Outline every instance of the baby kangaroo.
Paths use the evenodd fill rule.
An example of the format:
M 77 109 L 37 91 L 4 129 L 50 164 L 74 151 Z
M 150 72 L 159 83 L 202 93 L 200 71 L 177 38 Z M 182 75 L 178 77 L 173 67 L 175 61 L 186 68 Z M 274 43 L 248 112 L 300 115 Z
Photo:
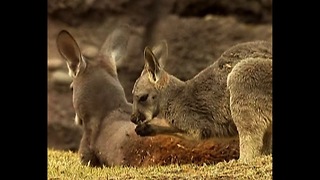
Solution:
M 71 34 L 65 30 L 60 31 L 56 41 L 59 52 L 66 62 L 69 71 L 69 75 L 73 78 L 72 86 L 73 92 L 73 104 L 76 115 L 75 116 L 76 123 L 82 125 L 84 132 L 80 143 L 79 152 L 82 164 L 89 164 L 93 166 L 110 165 L 118 165 L 124 163 L 124 144 L 129 141 L 132 135 L 128 135 L 133 127 L 129 125 L 125 119 L 129 118 L 125 115 L 131 110 L 131 104 L 128 103 L 125 97 L 124 91 L 118 79 L 115 62 L 126 56 L 125 55 L 129 34 L 129 28 L 125 26 L 121 26 L 110 34 L 104 43 L 95 59 L 88 59 L 82 55 L 81 51 L 77 43 Z
M 73 78 L 72 86 L 73 92 L 73 104 L 76 115 L 75 117 L 76 123 L 81 125 L 83 129 L 83 134 L 78 151 L 82 164 L 94 166 L 111 166 L 120 165 L 133 166 L 160 165 L 174 163 L 208 163 L 207 159 L 215 163 L 236 158 L 238 154 L 237 148 L 227 148 L 222 144 L 214 143 L 220 146 L 222 150 L 227 149 L 227 153 L 221 153 L 221 151 L 217 151 L 210 154 L 206 153 L 205 149 L 209 149 L 208 142 L 204 143 L 196 143 L 189 141 L 185 141 L 169 136 L 146 137 L 141 137 L 136 134 L 135 129 L 136 125 L 131 122 L 130 119 L 132 104 L 127 102 L 124 90 L 118 78 L 116 64 L 115 62 L 126 56 L 126 49 L 130 32 L 129 26 L 124 25 L 115 29 L 107 38 L 96 57 L 92 59 L 88 59 L 82 55 L 80 47 L 71 34 L 65 30 L 60 31 L 56 41 L 59 52 L 66 62 L 69 71 L 69 75 Z M 197 149 L 201 149 L 200 153 Z
M 239 138 L 240 144 L 240 160 L 247 161 L 259 155 L 271 153 L 272 143 L 272 44 L 264 41 L 249 42 L 238 44 L 225 51 L 218 60 L 191 79 L 186 81 L 181 81 L 176 77 L 167 73 L 164 69 L 165 62 L 168 55 L 167 42 L 163 41 L 152 48 L 146 47 L 144 51 L 145 66 L 140 76 L 136 81 L 132 91 L 133 95 L 133 107 L 131 117 L 131 121 L 137 125 L 135 130 L 138 135 L 143 136 L 151 136 L 159 134 L 167 134 L 176 135 L 199 140 L 213 138 Z M 158 125 L 157 118 L 165 119 L 169 125 L 165 127 Z

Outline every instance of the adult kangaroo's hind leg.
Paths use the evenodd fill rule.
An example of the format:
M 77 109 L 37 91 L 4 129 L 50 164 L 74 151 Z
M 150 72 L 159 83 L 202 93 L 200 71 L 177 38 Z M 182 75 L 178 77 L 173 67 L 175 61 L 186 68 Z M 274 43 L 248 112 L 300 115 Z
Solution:
M 227 83 L 230 93 L 230 105 L 232 117 L 239 133 L 240 149 L 240 160 L 246 162 L 251 160 L 255 157 L 268 153 L 271 153 L 272 143 L 272 59 L 256 58 L 249 58 L 239 62 L 228 76 Z

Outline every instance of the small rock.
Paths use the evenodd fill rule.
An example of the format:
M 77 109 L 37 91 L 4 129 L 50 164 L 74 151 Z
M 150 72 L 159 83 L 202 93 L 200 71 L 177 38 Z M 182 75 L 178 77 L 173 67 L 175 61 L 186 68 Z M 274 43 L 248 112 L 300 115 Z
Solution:
M 56 85 L 70 85 L 71 81 L 72 83 L 72 79 L 66 72 L 60 71 L 56 71 L 52 73 L 51 77 L 51 81 Z
M 50 71 L 54 71 L 58 69 L 62 68 L 63 64 L 63 63 L 60 59 L 54 58 L 56 59 L 49 59 L 47 64 L 49 72 Z
M 90 58 L 92 58 L 96 56 L 98 52 L 98 48 L 97 48 L 94 46 L 90 45 L 86 45 L 86 47 L 85 45 L 82 51 L 82 54 L 87 57 Z
M 205 16 L 204 19 L 206 21 L 214 20 L 214 16 L 210 14 L 209 14 Z

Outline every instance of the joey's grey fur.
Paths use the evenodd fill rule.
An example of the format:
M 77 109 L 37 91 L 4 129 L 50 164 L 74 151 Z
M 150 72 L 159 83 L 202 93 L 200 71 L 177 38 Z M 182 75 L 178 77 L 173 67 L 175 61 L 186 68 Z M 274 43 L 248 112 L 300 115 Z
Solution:
M 73 89 L 73 104 L 76 115 L 75 117 L 76 123 L 81 124 L 84 130 L 83 136 L 80 143 L 79 151 L 80 159 L 83 164 L 89 164 L 95 166 L 108 165 L 118 165 L 125 164 L 124 160 L 124 153 L 121 147 L 130 139 L 132 135 L 125 136 L 135 128 L 125 121 L 129 117 L 125 115 L 131 110 L 131 104 L 126 100 L 123 88 L 118 79 L 115 62 L 126 56 L 126 48 L 129 36 L 129 28 L 123 25 L 110 34 L 101 48 L 100 52 L 95 58 L 90 60 L 83 56 L 78 44 L 69 32 L 65 30 L 60 31 L 57 38 L 57 46 L 60 53 L 66 62 L 70 75 L 73 79 L 72 85 Z
M 136 133 L 142 136 L 150 136 L 158 134 L 164 134 L 181 135 L 188 138 L 196 139 L 221 138 L 230 137 L 239 138 L 240 142 L 240 160 L 247 161 L 259 155 L 271 153 L 272 143 L 272 44 L 265 41 L 258 41 L 241 43 L 234 46 L 224 52 L 218 60 L 191 79 L 186 81 L 181 81 L 176 77 L 167 73 L 164 69 L 165 62 L 168 55 L 167 42 L 163 41 L 151 48 L 146 47 L 144 53 L 145 65 L 140 77 L 137 79 L 133 88 L 133 106 L 132 110 L 131 121 L 137 124 Z M 153 122 L 157 119 L 155 117 L 167 120 L 169 126 L 160 128 Z

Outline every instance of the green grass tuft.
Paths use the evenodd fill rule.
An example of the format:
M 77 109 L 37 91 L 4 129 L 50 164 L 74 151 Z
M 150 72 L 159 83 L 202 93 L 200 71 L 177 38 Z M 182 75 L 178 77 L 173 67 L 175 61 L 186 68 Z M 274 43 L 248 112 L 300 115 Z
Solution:
M 235 179 L 239 180 L 243 179 L 247 180 L 256 179 L 267 180 L 272 179 L 272 156 L 265 156 L 260 158 L 256 158 L 253 162 L 249 164 L 241 163 L 236 160 L 232 160 L 228 162 L 221 162 L 214 165 L 206 165 L 198 166 L 193 164 L 183 165 L 178 165 L 174 164 L 166 166 L 133 167 L 109 167 L 97 168 L 81 165 L 79 158 L 77 153 L 62 151 L 48 149 L 48 179 L 61 179 L 65 180 L 84 179 L 92 180 L 105 179 L 124 179 L 129 180 L 140 179 L 159 179 L 161 180 L 172 179 Z

